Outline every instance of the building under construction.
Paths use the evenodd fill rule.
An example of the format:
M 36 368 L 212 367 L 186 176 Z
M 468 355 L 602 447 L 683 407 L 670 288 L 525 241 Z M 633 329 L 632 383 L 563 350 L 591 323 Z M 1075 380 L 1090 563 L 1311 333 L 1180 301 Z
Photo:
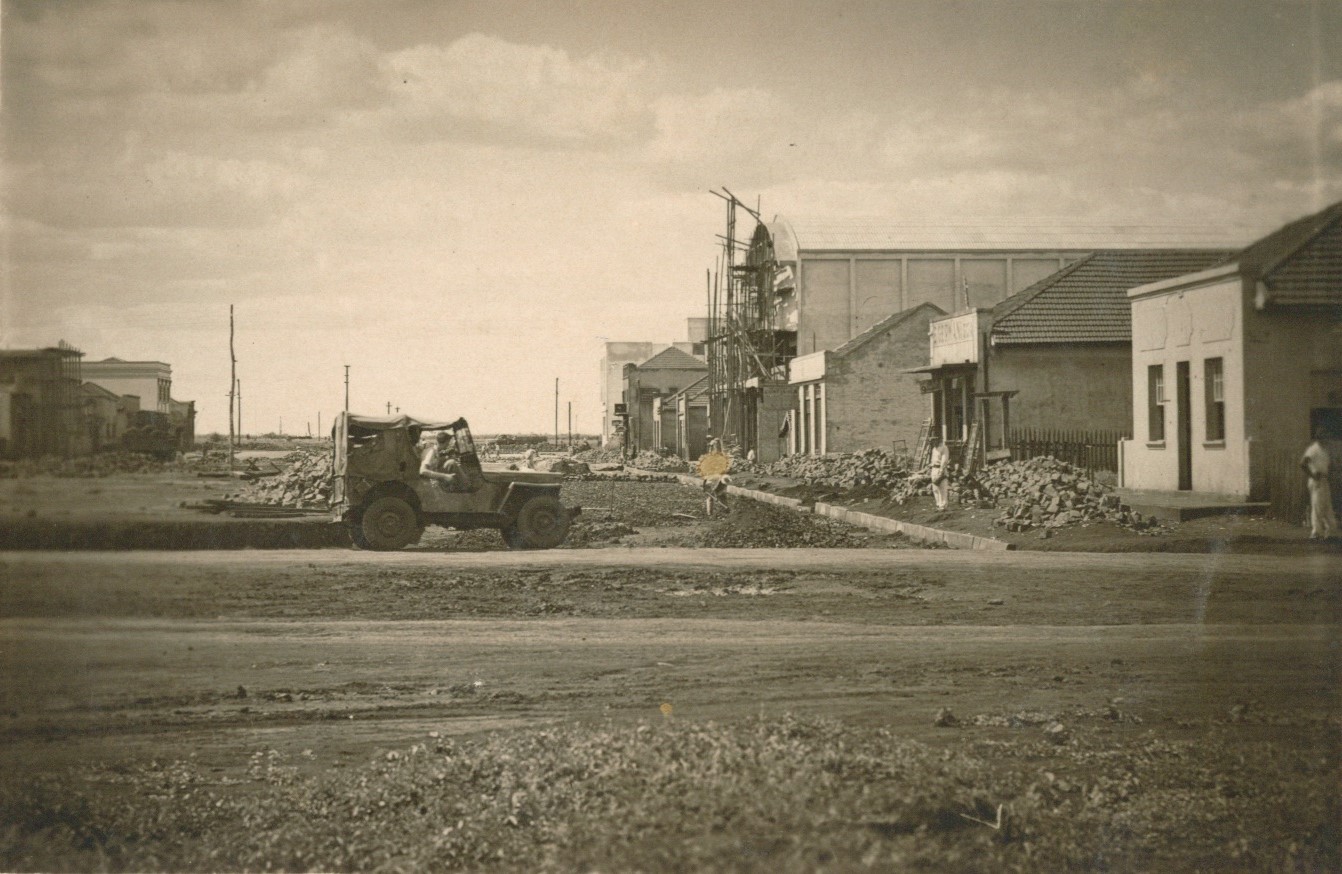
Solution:
M 795 289 L 791 269 L 779 266 L 770 236 L 757 211 L 745 205 L 729 192 L 717 195 L 726 200 L 726 227 L 718 269 L 709 281 L 708 393 L 710 398 L 710 433 L 746 451 L 754 450 L 759 461 L 773 461 L 784 455 L 793 397 L 787 382 L 787 364 L 797 353 L 797 335 Z M 749 243 L 737 239 L 738 216 L 752 225 Z
M 86 436 L 83 428 L 80 362 L 83 353 L 63 341 L 58 346 L 38 349 L 0 350 L 0 456 L 11 457 L 68 456 L 79 452 Z

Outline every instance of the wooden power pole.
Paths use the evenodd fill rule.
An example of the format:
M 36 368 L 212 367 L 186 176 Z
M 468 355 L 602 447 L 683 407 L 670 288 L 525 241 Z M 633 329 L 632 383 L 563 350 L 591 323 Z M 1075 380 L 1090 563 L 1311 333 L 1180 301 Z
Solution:
M 229 469 L 232 470 L 234 462 L 235 432 L 234 427 L 234 415 L 236 399 L 236 360 L 234 348 L 234 306 L 230 304 L 230 336 L 229 340 L 230 358 L 230 387 L 229 398 L 230 402 L 229 417 L 230 430 L 229 435 Z

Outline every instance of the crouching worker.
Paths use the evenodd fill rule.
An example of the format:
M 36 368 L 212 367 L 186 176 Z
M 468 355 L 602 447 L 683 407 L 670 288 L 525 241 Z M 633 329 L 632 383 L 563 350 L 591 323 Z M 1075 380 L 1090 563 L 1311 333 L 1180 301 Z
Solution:
M 731 511 L 726 496 L 730 480 L 728 473 L 731 464 L 730 458 L 720 451 L 710 448 L 709 452 L 700 457 L 697 467 L 706 496 L 706 514 L 711 517 L 717 510 L 725 513 Z
M 458 452 L 452 444 L 452 435 L 446 431 L 439 431 L 436 437 L 436 443 L 425 447 L 420 468 L 421 476 L 432 480 L 441 488 L 447 491 L 456 491 L 460 489 L 463 482 L 461 467 L 457 458 Z
M 725 474 L 719 477 L 703 479 L 703 488 L 706 494 L 706 515 L 712 517 L 716 512 L 726 513 L 730 512 L 730 506 L 727 499 L 727 490 L 730 483 L 730 477 Z

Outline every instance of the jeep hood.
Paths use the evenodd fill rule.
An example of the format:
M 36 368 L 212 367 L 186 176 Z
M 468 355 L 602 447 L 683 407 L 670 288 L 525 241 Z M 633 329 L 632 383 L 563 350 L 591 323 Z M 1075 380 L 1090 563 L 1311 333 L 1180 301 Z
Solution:
M 483 476 L 488 480 L 496 482 L 510 482 L 534 484 L 560 484 L 564 478 L 562 474 L 547 472 L 527 470 L 511 470 L 501 467 L 490 465 L 482 465 Z

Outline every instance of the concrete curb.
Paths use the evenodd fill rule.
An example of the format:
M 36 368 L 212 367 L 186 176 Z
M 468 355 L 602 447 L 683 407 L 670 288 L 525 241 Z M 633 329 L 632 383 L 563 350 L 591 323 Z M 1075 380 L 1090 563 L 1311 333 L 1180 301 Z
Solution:
M 953 532 L 856 511 L 822 502 L 816 502 L 813 512 L 836 520 L 887 533 L 900 533 L 915 541 L 927 543 L 940 543 L 952 548 L 976 550 L 1003 551 L 1014 549 L 1014 543 L 958 532 Z
M 799 499 L 781 496 L 766 492 L 728 485 L 727 493 L 805 513 L 811 512 L 853 525 L 885 533 L 899 533 L 915 541 L 925 543 L 939 543 L 951 548 L 977 550 L 1002 551 L 1015 549 L 1014 544 L 1004 541 L 957 532 L 953 532 L 856 511 L 823 502 L 815 502 L 813 506 L 807 506 Z M 702 486 L 703 479 L 688 475 L 677 475 L 677 479 L 683 484 L 697 488 Z

